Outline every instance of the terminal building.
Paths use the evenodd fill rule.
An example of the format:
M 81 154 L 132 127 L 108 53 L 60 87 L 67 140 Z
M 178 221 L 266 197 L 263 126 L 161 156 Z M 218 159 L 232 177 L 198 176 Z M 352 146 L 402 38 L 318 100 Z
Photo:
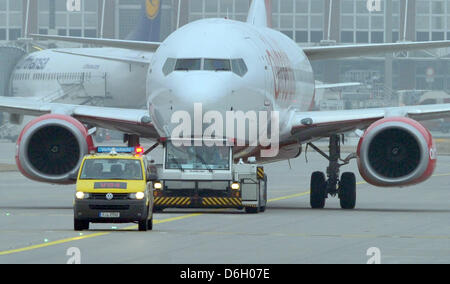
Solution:
M 302 46 L 319 45 L 382 43 L 386 42 L 411 41 L 450 40 L 450 0 L 320 0 L 265 0 L 271 3 L 272 15 L 272 27 L 287 35 Z M 125 38 L 139 21 L 143 0 L 0 0 L 0 44 L 13 42 L 31 33 L 90 37 Z M 384 95 L 383 99 L 390 104 L 396 90 L 446 90 L 450 88 L 450 75 L 449 50 L 430 50 L 418 52 L 403 53 L 337 61 L 314 63 L 317 79 L 330 83 L 350 81 L 358 81 L 370 86 L 376 92 Z M 221 17 L 245 21 L 251 0 L 160 0 L 162 4 L 161 11 L 161 41 L 178 27 L 195 20 L 204 18 Z M 370 99 L 363 96 L 357 99 Z M 373 92 L 369 97 L 377 96 Z

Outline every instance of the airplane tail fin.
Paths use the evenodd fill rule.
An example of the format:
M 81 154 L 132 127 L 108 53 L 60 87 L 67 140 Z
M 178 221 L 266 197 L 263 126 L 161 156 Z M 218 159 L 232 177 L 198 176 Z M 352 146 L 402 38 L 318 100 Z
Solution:
M 272 11 L 271 0 L 252 0 L 251 6 L 249 12 L 247 22 L 254 25 L 262 26 L 267 27 L 271 27 L 272 25 Z
M 142 0 L 142 13 L 141 18 L 138 23 L 134 30 L 127 36 L 126 40 L 139 41 L 160 42 L 161 18 L 161 4 L 163 0 Z

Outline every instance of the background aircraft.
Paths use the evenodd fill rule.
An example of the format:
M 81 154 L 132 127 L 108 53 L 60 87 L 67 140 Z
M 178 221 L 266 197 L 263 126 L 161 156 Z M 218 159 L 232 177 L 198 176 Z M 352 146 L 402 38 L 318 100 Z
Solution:
M 449 41 L 301 48 L 288 37 L 268 27 L 268 14 L 264 0 L 254 0 L 250 9 L 247 24 L 226 19 L 208 19 L 191 23 L 177 30 L 162 43 L 49 36 L 38 36 L 42 38 L 101 45 L 153 53 L 147 72 L 147 110 L 127 109 L 29 101 L 18 98 L 0 98 L 0 110 L 25 115 L 39 116 L 25 127 L 19 138 L 16 159 L 18 167 L 25 176 L 38 181 L 53 183 L 71 183 L 69 176 L 77 170 L 83 156 L 93 148 L 90 130 L 84 125 L 98 126 L 118 130 L 130 135 L 130 145 L 139 144 L 139 138 L 151 138 L 155 139 L 167 137 L 176 125 L 171 123 L 171 116 L 177 111 L 182 110 L 194 115 L 194 103 L 202 102 L 204 112 L 214 110 L 223 114 L 227 111 L 276 111 L 280 113 L 280 152 L 276 157 L 266 158 L 258 156 L 262 146 L 236 148 L 235 158 L 256 157 L 259 162 L 271 162 L 299 157 L 303 145 L 308 144 L 320 152 L 311 142 L 323 138 L 330 138 L 330 154 L 320 153 L 330 161 L 327 173 L 315 172 L 311 180 L 311 204 L 313 208 L 323 208 L 328 195 L 339 196 L 342 208 L 351 209 L 355 207 L 356 197 L 356 182 L 354 173 L 345 173 L 340 176 L 340 167 L 349 163 L 351 159 L 357 157 L 361 175 L 370 184 L 378 186 L 406 186 L 422 182 L 431 176 L 436 164 L 436 150 L 430 133 L 418 121 L 450 116 L 450 105 L 442 105 L 341 111 L 315 112 L 310 111 L 314 99 L 315 85 L 314 76 L 310 62 L 314 60 L 351 57 L 377 53 L 397 52 L 403 50 L 449 47 Z M 340 134 L 360 129 L 365 131 L 359 144 L 357 153 L 342 160 L 340 153 Z M 260 125 L 265 131 L 269 125 Z M 210 67 L 221 65 L 219 69 Z
M 153 52 L 116 48 L 60 48 L 48 49 L 26 54 L 24 50 L 18 48 L 6 47 L 0 47 L 2 55 L 10 58 L 8 68 L 3 68 L 6 74 L 0 74 L 1 95 L 13 97 L 25 97 L 42 102 L 55 102 L 76 104 L 128 108 L 144 108 L 146 99 L 146 75 Z M 146 4 L 143 0 L 141 19 L 133 31 L 128 35 L 127 40 L 134 41 L 160 41 L 161 1 L 156 7 L 156 16 L 150 19 L 147 15 Z M 0 112 L 0 131 L 6 132 L 13 139 L 17 128 L 10 124 L 5 125 L 3 116 Z M 16 124 L 22 124 L 22 117 L 16 116 L 9 121 Z

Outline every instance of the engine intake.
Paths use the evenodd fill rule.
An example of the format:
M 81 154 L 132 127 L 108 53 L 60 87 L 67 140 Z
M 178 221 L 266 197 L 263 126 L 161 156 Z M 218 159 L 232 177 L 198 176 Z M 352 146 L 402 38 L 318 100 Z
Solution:
M 85 126 L 75 119 L 69 116 L 49 114 L 38 118 L 30 122 L 24 129 L 20 135 L 17 144 L 16 162 L 20 170 L 24 175 L 33 180 L 58 184 L 68 184 L 73 183 L 69 178 L 71 174 L 76 172 L 80 166 L 83 157 L 87 154 L 94 148 L 92 138 L 89 134 Z
M 373 185 L 388 187 L 413 185 L 424 181 L 430 177 L 434 171 L 436 164 L 436 149 L 430 132 L 418 122 L 408 118 L 399 117 L 397 118 L 389 118 L 381 120 L 373 124 L 365 133 L 361 139 L 358 148 L 358 164 L 360 173 L 367 182 Z

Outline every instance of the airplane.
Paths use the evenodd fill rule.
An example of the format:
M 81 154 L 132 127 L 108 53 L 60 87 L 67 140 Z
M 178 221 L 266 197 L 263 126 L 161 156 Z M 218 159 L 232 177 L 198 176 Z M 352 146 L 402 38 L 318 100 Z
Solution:
M 16 56 L 18 61 L 9 76 L 12 80 L 5 82 L 6 96 L 19 97 L 31 97 L 35 100 L 39 100 L 43 102 L 61 102 L 74 104 L 93 105 L 110 107 L 131 108 L 145 107 L 147 70 L 154 51 L 124 49 L 120 48 L 57 48 L 43 50 L 26 55 L 21 52 L 17 58 L 18 48 L 0 47 L 0 52 L 5 56 Z M 158 1 L 155 10 L 148 11 L 146 1 L 143 1 L 141 18 L 137 25 L 125 39 L 132 41 L 144 41 L 153 42 L 160 40 L 161 10 L 162 1 Z M 320 84 L 318 88 L 328 89 L 359 85 L 356 83 L 342 83 L 338 84 Z M 149 15 L 150 11 L 157 15 Z M 69 64 L 60 64 L 64 62 Z
M 315 82 L 311 61 L 354 57 L 377 53 L 387 53 L 410 50 L 450 47 L 450 41 L 395 43 L 316 47 L 301 48 L 287 36 L 270 28 L 268 24 L 269 10 L 264 0 L 252 0 L 246 23 L 225 19 L 205 19 L 190 23 L 175 31 L 163 42 L 135 42 L 127 40 L 97 39 L 40 35 L 34 37 L 48 39 L 100 45 L 137 51 L 153 52 L 146 75 L 147 109 L 129 109 L 56 103 L 36 102 L 19 98 L 0 98 L 0 111 L 37 117 L 24 128 L 17 142 L 16 162 L 19 169 L 26 177 L 36 181 L 58 184 L 72 184 L 70 176 L 76 172 L 84 155 L 94 148 L 90 130 L 86 125 L 121 131 L 127 135 L 130 147 L 138 145 L 141 138 L 160 140 L 170 138 L 170 133 L 178 125 L 170 120 L 177 111 L 184 111 L 194 116 L 196 103 L 202 103 L 203 112 L 216 111 L 225 116 L 229 110 L 247 112 L 264 110 L 279 113 L 279 153 L 274 157 L 261 157 L 262 145 L 238 147 L 234 148 L 234 157 L 242 159 L 254 157 L 259 164 L 296 158 L 301 154 L 303 145 L 311 146 L 330 162 L 326 172 L 313 172 L 311 179 L 311 208 L 324 209 L 327 197 L 339 197 L 342 209 L 354 209 L 356 204 L 356 178 L 354 173 L 346 172 L 340 175 L 341 168 L 356 158 L 361 176 L 371 185 L 382 187 L 404 187 L 420 183 L 432 176 L 436 166 L 436 148 L 431 133 L 418 122 L 450 116 L 450 104 L 353 110 L 323 111 L 311 111 L 315 94 Z M 353 131 L 360 133 L 361 137 L 356 153 L 341 159 L 341 135 Z M 315 140 L 329 138 L 330 153 L 326 154 L 314 145 Z M 270 132 L 269 123 L 259 126 Z M 222 66 L 216 70 L 210 66 Z

